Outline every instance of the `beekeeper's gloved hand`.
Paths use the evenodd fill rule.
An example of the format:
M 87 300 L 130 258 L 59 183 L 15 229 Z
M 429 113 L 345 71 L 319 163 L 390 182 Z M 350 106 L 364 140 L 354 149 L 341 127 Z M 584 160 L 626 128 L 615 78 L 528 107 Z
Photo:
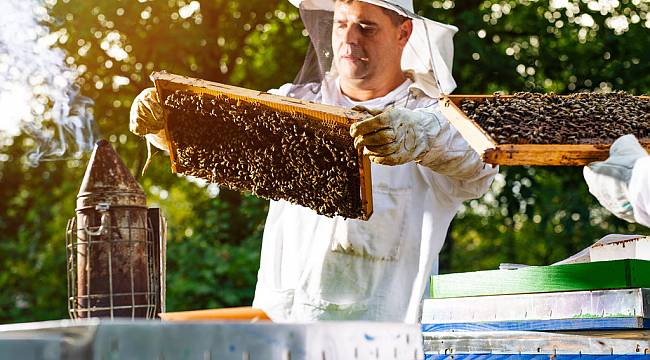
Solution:
M 349 133 L 355 138 L 354 142 L 356 147 L 365 146 L 364 153 L 369 155 L 370 159 L 377 163 L 387 165 L 398 165 L 413 161 L 430 168 L 438 173 L 462 180 L 472 176 L 482 169 L 483 164 L 477 153 L 468 147 L 464 147 L 462 151 L 454 150 L 452 144 L 456 141 L 455 132 L 441 113 L 437 110 L 431 111 L 410 110 L 403 108 L 391 108 L 386 111 L 379 113 L 358 107 L 354 109 L 368 112 L 375 116 L 353 124 Z
M 600 162 L 594 162 L 585 167 L 583 171 L 584 177 L 588 185 L 590 191 L 597 199 L 601 205 L 618 217 L 630 222 L 635 222 L 632 204 L 630 202 L 628 188 L 631 177 L 634 164 L 641 158 L 649 156 L 648 154 L 633 135 L 625 135 L 616 140 L 610 148 L 610 156 L 607 160 Z
M 168 150 L 165 129 L 165 121 L 162 104 L 155 88 L 148 88 L 144 90 L 135 98 L 130 110 L 130 130 L 137 135 L 145 137 L 149 143 L 163 150 Z

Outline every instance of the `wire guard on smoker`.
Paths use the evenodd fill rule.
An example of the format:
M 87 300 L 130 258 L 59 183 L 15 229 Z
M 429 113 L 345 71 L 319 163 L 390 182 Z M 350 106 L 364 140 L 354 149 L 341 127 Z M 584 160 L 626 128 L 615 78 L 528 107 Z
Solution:
M 71 218 L 68 222 L 66 237 L 68 288 L 68 311 L 72 319 L 95 317 L 109 317 L 154 318 L 156 314 L 156 280 L 153 262 L 146 260 L 154 258 L 153 232 L 148 221 L 146 227 L 140 218 L 121 227 L 113 225 L 109 219 L 104 225 L 78 227 L 77 218 Z M 146 262 L 146 274 L 139 273 L 138 265 L 143 257 Z M 147 234 L 143 239 L 134 239 L 131 234 L 143 232 Z M 128 220 L 132 215 L 129 209 L 120 209 Z M 101 215 L 106 219 L 111 217 L 108 211 Z M 109 234 L 121 234 L 116 236 L 109 236 Z M 142 284 L 143 278 L 146 283 Z

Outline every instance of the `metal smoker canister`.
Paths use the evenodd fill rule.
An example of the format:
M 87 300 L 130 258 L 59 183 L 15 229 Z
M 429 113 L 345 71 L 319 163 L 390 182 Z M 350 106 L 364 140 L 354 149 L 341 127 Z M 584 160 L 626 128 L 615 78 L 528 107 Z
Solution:
M 69 225 L 69 236 L 76 231 L 76 238 L 68 242 L 68 261 L 77 264 L 68 270 L 69 286 L 77 288 L 70 290 L 70 315 L 74 318 L 101 317 L 111 317 L 150 318 L 155 315 L 156 303 L 153 275 L 153 247 L 148 220 L 145 193 L 109 143 L 105 140 L 100 140 L 96 145 L 90 160 L 77 198 L 76 217 L 76 225 Z

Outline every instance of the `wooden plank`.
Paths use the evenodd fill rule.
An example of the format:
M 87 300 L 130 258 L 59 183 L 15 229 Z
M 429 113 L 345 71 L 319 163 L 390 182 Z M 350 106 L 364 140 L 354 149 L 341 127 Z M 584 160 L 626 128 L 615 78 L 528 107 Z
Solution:
M 606 159 L 609 155 L 610 144 L 499 144 L 477 123 L 468 117 L 460 108 L 461 101 L 466 100 L 480 101 L 495 98 L 490 95 L 448 95 L 440 99 L 441 105 L 440 110 L 460 133 L 474 150 L 481 155 L 484 162 L 495 165 L 518 166 L 522 165 L 539 166 L 583 166 L 592 162 Z M 642 146 L 650 152 L 650 139 L 640 139 Z M 650 100 L 649 96 L 639 96 L 638 99 Z M 501 95 L 500 98 L 507 99 L 512 95 Z
M 243 88 L 169 73 L 163 71 L 152 73 L 150 77 L 158 87 L 162 87 L 169 91 L 182 90 L 189 90 L 196 94 L 225 95 L 229 97 L 246 101 L 254 100 L 258 102 L 273 108 L 279 111 L 292 111 L 301 113 L 311 117 L 319 119 L 334 125 L 339 124 L 350 125 L 367 117 L 367 114 L 349 109 L 282 96 L 275 95 L 260 91 Z
M 588 336 L 593 338 L 616 339 L 630 339 L 645 340 L 650 339 L 650 330 L 637 330 L 633 331 L 625 330 L 586 330 L 584 331 L 567 331 L 557 332 L 560 334 L 577 335 Z
M 232 307 L 234 308 L 211 309 L 164 313 L 158 314 L 161 319 L 167 321 L 185 321 L 208 320 L 216 320 L 249 321 L 253 322 L 258 321 L 269 321 L 271 320 L 266 313 L 262 310 L 250 307 Z
M 453 126 L 458 130 L 473 149 L 479 154 L 483 154 L 487 151 L 496 149 L 498 144 L 476 123 L 468 118 L 462 111 L 455 102 L 448 98 L 441 100 L 440 111 Z
M 523 144 L 508 144 L 504 145 L 499 145 L 492 149 L 487 149 L 483 154 L 483 159 L 486 163 L 510 166 L 530 165 L 543 166 L 582 166 L 594 161 L 600 161 L 608 158 L 610 145 L 603 144 L 597 145 L 584 144 L 570 145 Z
M 637 329 L 646 329 L 650 328 L 650 319 L 646 319 L 638 317 L 623 317 L 621 318 L 595 318 L 573 319 L 545 320 L 517 321 L 472 322 L 452 323 L 442 323 L 422 324 L 422 331 L 427 332 L 450 331 L 558 331 L 581 330 L 604 330 Z
M 443 354 L 425 353 L 424 360 L 550 360 L 636 360 L 647 360 L 648 355 L 640 354 L 611 355 L 589 355 L 580 353 L 572 354 L 557 354 L 553 352 L 548 353 L 528 354 L 523 353 L 519 354 L 482 353 L 478 354 L 474 353 L 465 354 L 461 353 L 447 354 Z
M 650 287 L 650 261 L 628 259 L 622 260 L 550 266 L 528 267 L 515 270 L 492 270 L 431 276 L 430 294 L 432 298 L 443 298 L 473 296 L 512 294 L 569 291 Z

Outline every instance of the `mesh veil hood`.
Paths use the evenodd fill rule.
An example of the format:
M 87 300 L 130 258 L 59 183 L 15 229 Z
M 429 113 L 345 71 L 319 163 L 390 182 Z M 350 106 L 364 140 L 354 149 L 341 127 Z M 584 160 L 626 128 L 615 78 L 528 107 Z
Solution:
M 410 74 L 417 87 L 431 97 L 436 97 L 442 94 L 449 94 L 457 87 L 452 75 L 453 53 L 453 37 L 458 30 L 455 26 L 444 24 L 425 18 L 414 13 L 412 0 L 358 0 L 394 11 L 403 16 L 410 18 L 413 23 L 413 32 L 404 50 L 401 61 L 401 69 Z M 335 74 L 336 70 L 332 64 L 333 53 L 331 45 L 334 4 L 336 0 L 289 0 L 292 4 L 300 9 L 301 18 L 310 37 L 310 45 L 302 68 L 295 80 L 294 84 L 318 83 L 329 74 Z

